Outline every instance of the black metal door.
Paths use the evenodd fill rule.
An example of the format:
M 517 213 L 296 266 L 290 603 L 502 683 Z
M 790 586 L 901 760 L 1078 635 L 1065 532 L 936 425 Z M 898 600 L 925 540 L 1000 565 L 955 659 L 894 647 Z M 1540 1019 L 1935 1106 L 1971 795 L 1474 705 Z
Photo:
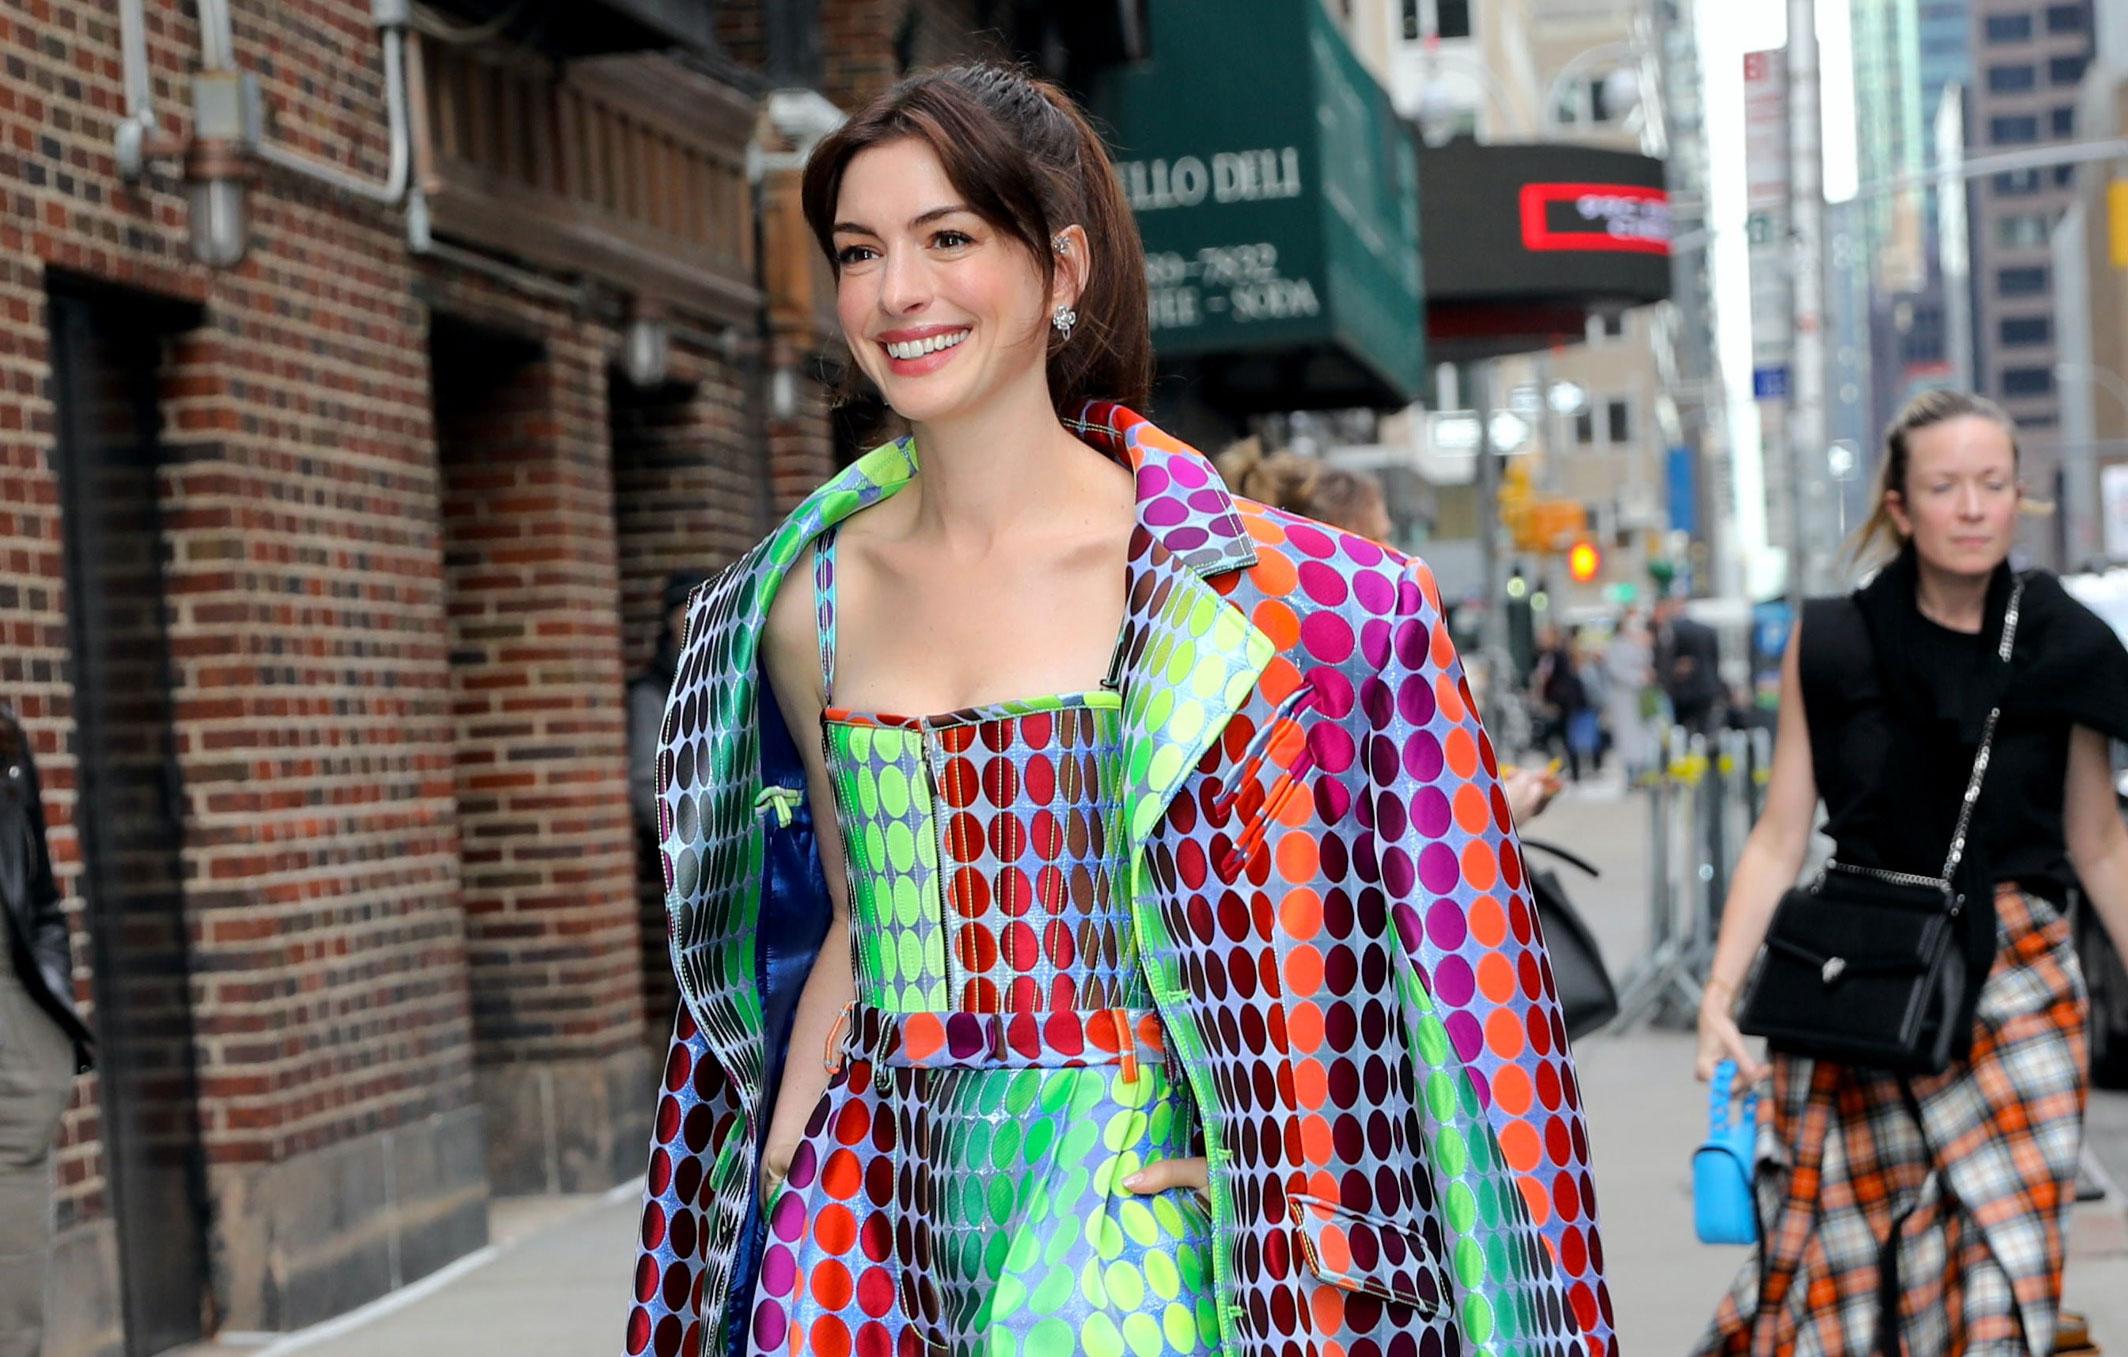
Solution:
M 180 865 L 181 791 L 173 750 L 159 499 L 158 370 L 170 316 L 145 297 L 54 289 L 49 301 L 71 642 L 79 799 L 75 813 L 94 967 L 104 1159 L 117 1231 L 127 1354 L 146 1357 L 201 1338 L 206 1325 L 205 1215 Z

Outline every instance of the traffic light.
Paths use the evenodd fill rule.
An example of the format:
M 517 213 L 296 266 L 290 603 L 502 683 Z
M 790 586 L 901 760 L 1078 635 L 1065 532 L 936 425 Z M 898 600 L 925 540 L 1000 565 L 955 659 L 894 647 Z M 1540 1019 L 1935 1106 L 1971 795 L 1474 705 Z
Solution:
M 1593 542 L 1585 539 L 1575 543 L 1569 551 L 1568 560 L 1569 577 L 1576 583 L 1583 584 L 1591 582 L 1600 572 L 1602 563 L 1601 552 Z

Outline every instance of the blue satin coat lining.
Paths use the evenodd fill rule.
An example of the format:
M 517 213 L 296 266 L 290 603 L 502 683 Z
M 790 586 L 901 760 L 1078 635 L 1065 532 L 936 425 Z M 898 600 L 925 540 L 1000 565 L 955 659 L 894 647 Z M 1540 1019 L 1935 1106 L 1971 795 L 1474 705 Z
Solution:
M 802 759 L 763 674 L 756 699 L 763 783 L 801 791 L 788 826 L 779 825 L 772 813 L 764 824 L 765 848 L 756 931 L 756 981 L 763 1001 L 764 1063 L 756 1133 L 756 1163 L 771 1124 L 787 1058 L 798 999 L 823 942 L 830 917 L 830 899 L 818 848 Z M 756 1172 L 740 1234 L 745 1243 L 735 1258 L 724 1345 L 728 1357 L 745 1357 L 751 1318 L 751 1300 L 765 1243 L 766 1225 Z

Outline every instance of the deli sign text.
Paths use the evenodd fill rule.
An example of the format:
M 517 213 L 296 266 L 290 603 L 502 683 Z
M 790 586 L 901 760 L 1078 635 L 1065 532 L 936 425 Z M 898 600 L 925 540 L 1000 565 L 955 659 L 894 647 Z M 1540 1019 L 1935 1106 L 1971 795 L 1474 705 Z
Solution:
M 1216 152 L 1207 157 L 1191 155 L 1119 162 L 1117 170 L 1134 211 L 1140 213 L 1197 206 L 1208 201 L 1221 205 L 1294 198 L 1302 194 L 1300 148 L 1291 146 Z

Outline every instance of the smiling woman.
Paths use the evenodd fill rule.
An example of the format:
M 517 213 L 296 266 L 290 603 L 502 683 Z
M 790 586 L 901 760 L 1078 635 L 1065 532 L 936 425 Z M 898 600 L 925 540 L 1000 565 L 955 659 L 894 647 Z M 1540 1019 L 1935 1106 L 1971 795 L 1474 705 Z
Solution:
M 820 144 L 804 178 L 806 214 L 832 264 L 853 382 L 873 387 L 914 432 L 859 459 L 694 599 L 660 759 L 672 946 L 683 997 L 657 1120 L 628 1352 L 662 1357 L 1011 1352 L 1024 1357 L 1504 1350 L 1609 1357 L 1610 1324 L 1575 1075 L 1498 777 L 1424 566 L 1359 535 L 1236 497 L 1208 461 L 1124 406 L 1145 399 L 1151 368 L 1144 256 L 1106 149 L 1060 91 L 1016 71 L 978 65 L 914 76 Z

